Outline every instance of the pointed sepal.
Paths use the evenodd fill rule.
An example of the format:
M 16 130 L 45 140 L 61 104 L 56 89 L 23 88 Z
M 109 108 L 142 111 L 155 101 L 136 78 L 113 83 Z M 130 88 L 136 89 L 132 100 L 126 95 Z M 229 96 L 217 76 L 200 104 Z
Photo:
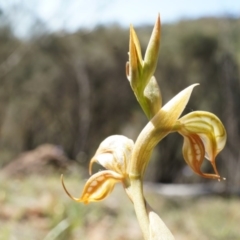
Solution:
M 126 67 L 126 71 L 127 77 L 134 92 L 136 94 L 140 91 L 141 87 L 141 81 L 139 81 L 141 78 L 143 65 L 143 61 L 142 57 L 140 44 L 138 38 L 134 29 L 131 25 L 130 27 L 130 31 L 129 50 L 129 62 L 127 62 Z
M 160 36 L 161 26 L 160 19 L 160 15 L 158 15 L 156 22 L 153 29 L 152 34 L 149 41 L 144 58 L 143 74 L 143 78 L 145 82 L 145 87 L 152 76 L 153 76 L 157 65 L 159 52 L 160 44 Z
M 132 161 L 130 163 L 130 174 L 133 178 L 143 176 L 146 168 L 150 159 L 152 152 L 157 143 L 163 139 L 166 135 L 173 131 L 177 131 L 174 128 L 177 120 L 181 114 L 185 107 L 191 95 L 193 89 L 197 84 L 193 84 L 180 92 L 159 110 L 158 112 L 145 127 L 139 135 L 136 141 L 133 151 Z

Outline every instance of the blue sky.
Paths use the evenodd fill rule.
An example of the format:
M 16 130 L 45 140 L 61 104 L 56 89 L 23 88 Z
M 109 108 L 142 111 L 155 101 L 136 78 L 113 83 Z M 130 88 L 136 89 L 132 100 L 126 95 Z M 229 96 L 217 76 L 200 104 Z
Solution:
M 47 19 L 47 18 L 51 19 L 51 16 L 56 15 L 61 12 L 64 16 L 61 22 L 57 17 L 52 23 L 55 28 L 62 24 L 69 28 L 76 28 L 80 26 L 90 27 L 101 23 L 106 24 L 112 22 L 117 22 L 125 26 L 129 26 L 130 23 L 137 25 L 144 23 L 152 23 L 159 11 L 161 15 L 162 22 L 172 22 L 184 18 L 195 18 L 204 16 L 235 15 L 240 16 L 240 0 L 107 0 L 80 0 L 68 1 L 58 0 L 44 1 L 42 0 L 39 6 L 38 12 L 41 17 Z
M 17 31 L 27 31 L 29 25 L 31 25 L 32 17 L 42 20 L 49 30 L 58 30 L 63 29 L 71 31 L 74 31 L 82 27 L 92 28 L 99 24 L 107 24 L 115 22 L 127 27 L 131 23 L 135 25 L 148 24 L 153 24 L 158 13 L 160 13 L 162 22 L 165 23 L 175 22 L 184 19 L 193 19 L 206 16 L 229 16 L 240 17 L 240 0 L 0 0 L 0 9 L 6 12 L 10 10 L 15 13 L 11 16 L 16 23 L 22 22 Z M 23 14 L 18 14 L 17 12 L 19 8 L 25 9 Z

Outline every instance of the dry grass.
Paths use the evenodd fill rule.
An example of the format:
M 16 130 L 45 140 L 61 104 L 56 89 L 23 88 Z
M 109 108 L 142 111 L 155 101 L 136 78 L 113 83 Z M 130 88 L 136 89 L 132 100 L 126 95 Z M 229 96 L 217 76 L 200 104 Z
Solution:
M 30 239 L 35 240 L 110 240 L 140 240 L 142 237 L 131 203 L 126 196 L 120 184 L 107 199 L 99 203 L 94 203 L 87 205 L 73 202 L 65 193 L 62 188 L 60 181 L 60 174 L 54 174 L 46 176 L 32 175 L 18 179 L 14 178 L 13 179 L 0 177 L 0 240 L 26 240 Z M 240 218 L 240 199 L 236 198 L 207 197 L 189 198 L 167 198 L 149 192 L 147 197 L 149 201 L 169 227 L 175 236 L 177 240 L 207 240 L 211 239 L 218 240 L 240 240 L 240 230 L 239 226 Z M 80 181 L 80 176 L 73 175 L 65 175 L 65 182 L 70 192 L 74 195 L 80 195 L 84 181 Z

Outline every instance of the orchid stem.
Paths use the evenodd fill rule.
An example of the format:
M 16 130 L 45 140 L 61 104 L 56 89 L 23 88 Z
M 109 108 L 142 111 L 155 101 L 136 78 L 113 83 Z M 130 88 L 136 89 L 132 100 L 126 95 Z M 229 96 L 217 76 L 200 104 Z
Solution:
M 146 208 L 146 204 L 144 199 L 143 192 L 142 180 L 139 178 L 131 178 L 131 193 L 132 199 L 134 206 L 135 211 L 140 227 L 143 233 L 144 239 L 145 240 L 149 240 L 149 221 L 147 212 Z

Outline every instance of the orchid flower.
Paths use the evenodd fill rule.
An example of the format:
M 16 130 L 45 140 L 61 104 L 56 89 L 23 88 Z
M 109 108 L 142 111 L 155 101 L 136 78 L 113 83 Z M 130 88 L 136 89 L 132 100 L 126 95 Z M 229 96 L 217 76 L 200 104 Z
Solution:
M 132 26 L 130 28 L 129 61 L 126 65 L 126 73 L 132 89 L 138 101 L 149 120 L 147 124 L 143 129 L 134 143 L 132 140 L 124 136 L 118 135 L 111 136 L 105 139 L 100 145 L 94 156 L 90 162 L 89 171 L 91 175 L 92 163 L 97 162 L 106 169 L 92 175 L 87 181 L 80 197 L 78 198 L 72 197 L 66 188 L 62 180 L 63 187 L 67 193 L 73 200 L 85 203 L 94 202 L 102 200 L 110 194 L 116 183 L 121 182 L 133 204 L 145 240 L 167 240 L 175 239 L 164 223 L 149 206 L 146 201 L 143 194 L 143 180 L 144 174 L 154 148 L 164 137 L 171 133 L 176 132 L 182 135 L 184 140 L 183 149 L 183 155 L 186 162 L 192 169 L 196 173 L 203 177 L 222 180 L 217 170 L 215 159 L 218 153 L 224 148 L 226 141 L 226 132 L 224 127 L 220 120 L 212 113 L 201 111 L 192 112 L 180 118 L 183 111 L 190 98 L 193 88 L 199 84 L 194 84 L 184 89 L 163 106 L 160 89 L 156 80 L 153 75 L 157 64 L 160 40 L 160 18 L 158 15 L 144 58 L 142 58 L 141 47 L 137 36 Z M 201 167 L 205 158 L 209 160 L 213 167 L 215 173 L 211 174 L 202 172 Z
M 90 202 L 100 201 L 110 194 L 114 187 L 115 183 L 120 182 L 127 186 L 127 167 L 129 162 L 131 158 L 132 150 L 134 146 L 133 141 L 124 136 L 119 135 L 115 135 L 107 138 L 101 143 L 93 158 L 90 160 L 89 170 L 90 176 L 92 171 L 92 165 L 95 161 L 107 169 L 92 175 L 86 183 L 80 198 L 75 198 L 71 196 L 68 192 L 64 184 L 63 185 L 65 190 L 70 197 L 74 200 L 78 202 L 82 202 L 86 204 Z

